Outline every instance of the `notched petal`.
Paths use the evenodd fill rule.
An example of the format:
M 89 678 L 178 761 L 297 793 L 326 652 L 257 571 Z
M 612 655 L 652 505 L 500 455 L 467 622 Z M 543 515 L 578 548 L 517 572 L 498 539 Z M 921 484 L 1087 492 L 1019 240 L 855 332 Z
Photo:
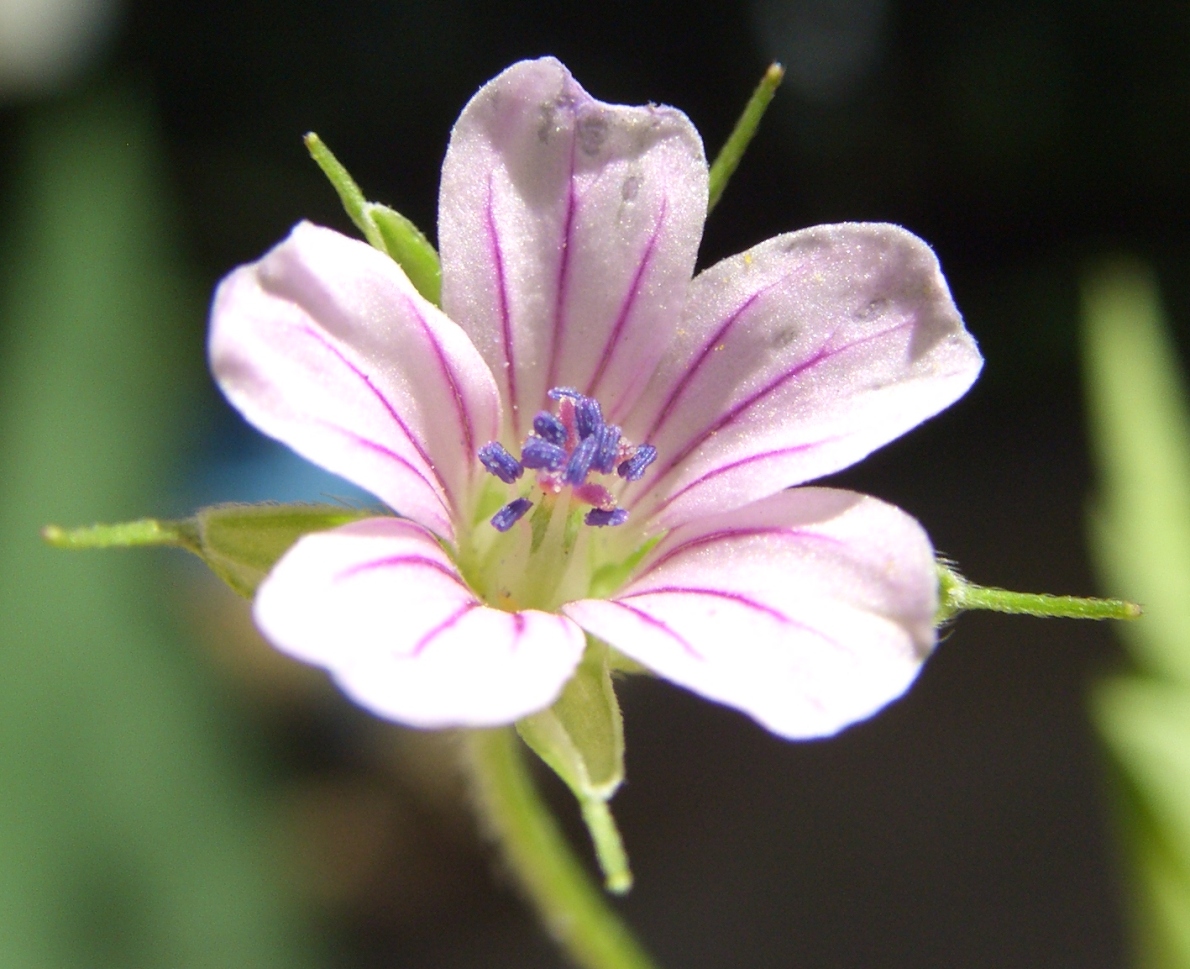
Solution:
M 509 723 L 551 705 L 581 659 L 586 640 L 578 626 L 564 617 L 531 610 L 513 613 L 487 608 L 471 591 L 431 533 L 411 522 L 391 518 L 371 519 L 303 538 L 285 555 L 259 588 L 254 613 L 262 633 L 280 650 L 327 669 L 350 698 L 380 716 L 416 727 L 488 726 Z
M 610 600 L 585 600 L 567 605 L 563 611 L 591 633 L 660 675 L 709 698 L 743 710 L 779 735 L 795 738 L 829 735 L 875 712 L 905 691 L 933 647 L 937 588 L 933 551 L 919 524 L 900 510 L 866 496 L 830 489 L 806 488 L 783 492 L 730 513 L 710 517 L 672 530 L 648 555 L 625 587 Z
M 605 104 L 592 99 L 558 61 L 548 58 L 516 64 L 480 90 L 464 110 L 452 134 L 442 173 L 439 234 L 442 258 L 444 309 L 468 331 L 492 368 L 511 407 L 511 436 L 523 437 L 550 386 L 569 385 L 598 396 L 610 407 L 609 420 L 628 411 L 667 345 L 682 308 L 705 218 L 707 166 L 698 134 L 683 113 L 666 107 L 628 107 Z
M 392 507 L 449 539 L 453 522 L 469 508 L 477 473 L 476 448 L 497 435 L 500 404 L 491 372 L 461 330 L 418 294 L 394 261 L 368 245 L 304 222 L 259 262 L 239 268 L 220 284 L 212 310 L 209 350 L 212 370 L 227 399 L 255 426 L 311 460 L 373 492 Z
M 708 269 L 695 279 L 673 352 L 663 361 L 625 432 L 658 447 L 658 465 L 650 471 L 650 491 L 638 488 L 630 504 L 672 526 L 706 512 L 724 510 L 846 467 L 949 405 L 969 389 L 983 361 L 953 302 L 934 254 L 924 242 L 899 227 L 879 223 L 816 227 L 776 238 Z

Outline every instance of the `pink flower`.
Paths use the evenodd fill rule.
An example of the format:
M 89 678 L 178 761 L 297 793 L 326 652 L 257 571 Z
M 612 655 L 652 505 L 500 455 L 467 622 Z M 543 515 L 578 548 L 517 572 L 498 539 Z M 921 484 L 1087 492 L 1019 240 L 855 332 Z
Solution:
M 824 736 L 869 715 L 905 691 L 934 645 L 937 583 L 931 543 L 914 518 L 874 498 L 835 489 L 794 486 L 848 466 L 952 403 L 968 389 L 982 365 L 928 246 L 902 228 L 874 223 L 821 226 L 777 237 L 691 277 L 706 211 L 708 171 L 700 138 L 686 116 L 672 108 L 611 106 L 590 98 L 556 59 L 517 63 L 477 92 L 456 124 L 444 164 L 440 200 L 442 311 L 419 296 L 400 267 L 378 249 L 305 223 L 259 262 L 233 271 L 216 292 L 210 336 L 211 366 L 224 393 L 252 424 L 308 458 L 368 489 L 396 512 L 302 538 L 278 563 L 257 592 L 256 623 L 277 648 L 329 670 L 349 696 L 381 716 L 421 727 L 509 724 L 552 703 L 576 667 L 590 634 L 670 681 L 749 714 L 783 737 Z

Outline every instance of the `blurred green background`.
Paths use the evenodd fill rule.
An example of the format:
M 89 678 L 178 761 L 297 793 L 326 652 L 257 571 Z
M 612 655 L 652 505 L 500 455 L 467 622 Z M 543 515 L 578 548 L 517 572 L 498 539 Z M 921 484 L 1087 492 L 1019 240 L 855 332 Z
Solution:
M 559 965 L 470 830 L 447 742 L 381 725 L 343 703 L 318 675 L 275 656 L 253 636 L 244 608 L 177 552 L 64 553 L 40 545 L 39 526 L 183 513 L 199 502 L 352 495 L 255 437 L 221 401 L 206 376 L 202 348 L 208 293 L 230 266 L 255 258 L 301 217 L 349 228 L 299 137 L 318 130 L 370 194 L 433 230 L 439 165 L 454 115 L 479 85 L 517 57 L 557 54 L 597 98 L 672 103 L 689 113 L 714 152 L 770 58 L 786 62 L 788 80 L 707 230 L 702 265 L 784 230 L 844 219 L 899 221 L 934 244 L 988 365 L 975 391 L 951 411 L 836 480 L 903 505 L 976 582 L 1056 592 L 1093 592 L 1083 519 L 1092 485 L 1079 373 L 1080 282 L 1101 257 L 1128 252 L 1152 269 L 1179 354 L 1190 318 L 1190 6 L 1181 3 L 859 0 L 642 0 L 627 2 L 413 0 L 126 2 L 115 0 L 0 0 L 0 967 L 543 967 Z M 1129 667 L 1107 627 L 979 615 L 962 618 L 905 700 L 833 741 L 795 745 L 659 682 L 633 682 L 624 689 L 629 782 L 615 801 L 638 880 L 623 909 L 664 965 L 689 967 L 1116 967 L 1130 965 L 1126 840 L 1112 833 L 1115 769 L 1099 751 L 1084 705 L 1092 683 Z M 578 839 L 573 805 L 543 777 Z

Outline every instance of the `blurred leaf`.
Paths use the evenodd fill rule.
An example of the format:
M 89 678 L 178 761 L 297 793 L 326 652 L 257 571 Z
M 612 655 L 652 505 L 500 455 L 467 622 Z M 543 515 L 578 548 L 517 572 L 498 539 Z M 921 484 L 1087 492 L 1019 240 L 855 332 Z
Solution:
M 1113 679 L 1096 688 L 1091 711 L 1119 772 L 1117 816 L 1131 859 L 1135 886 L 1133 911 L 1139 961 L 1151 969 L 1190 969 L 1190 412 L 1177 358 L 1167 334 L 1155 281 L 1149 269 L 1137 262 L 1118 261 L 1100 268 L 1084 284 L 1084 347 L 1091 441 L 1100 463 L 1100 500 L 1090 519 L 1093 552 L 1107 584 L 1144 605 L 1145 616 L 1119 631 L 1148 675 Z
M 8 207 L 0 284 L 0 609 L 4 639 L 0 659 L 0 966 L 59 969 L 292 967 L 309 964 L 300 927 L 269 844 L 262 804 L 236 745 L 233 724 L 206 669 L 185 650 L 170 622 L 168 573 L 152 551 L 77 556 L 43 545 L 37 530 L 45 521 L 129 518 L 161 503 L 167 473 L 192 412 L 189 391 L 201 374 L 200 327 L 205 295 L 186 288 L 187 271 L 176 255 L 170 211 L 164 202 L 155 133 L 138 99 L 125 93 L 63 101 L 29 112 L 15 179 L 20 198 Z
M 1147 268 L 1135 262 L 1118 262 L 1105 266 L 1087 280 L 1084 291 L 1086 381 L 1093 445 L 1101 469 L 1098 507 L 1092 516 L 1092 546 L 1107 586 L 1144 607 L 1144 620 L 1120 631 L 1145 667 L 1190 684 L 1190 420 L 1184 383 L 1164 323 L 1155 281 Z

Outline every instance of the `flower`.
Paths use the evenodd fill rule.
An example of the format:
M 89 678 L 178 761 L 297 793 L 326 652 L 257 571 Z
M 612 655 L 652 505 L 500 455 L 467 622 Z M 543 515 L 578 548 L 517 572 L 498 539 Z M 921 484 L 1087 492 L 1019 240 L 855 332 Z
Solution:
M 361 242 L 304 222 L 259 262 L 235 269 L 216 291 L 210 333 L 210 364 L 224 394 L 252 424 L 311 460 L 369 489 L 396 512 L 304 537 L 280 560 L 258 590 L 254 616 L 264 635 L 283 651 L 328 669 L 351 698 L 384 717 L 424 728 L 510 723 L 552 704 L 580 660 L 588 633 L 668 680 L 743 711 L 786 738 L 827 735 L 874 712 L 906 689 L 934 645 L 937 582 L 931 543 L 914 518 L 874 498 L 836 489 L 795 486 L 848 466 L 952 403 L 972 385 L 982 362 L 928 246 L 902 228 L 877 223 L 822 226 L 778 236 L 692 276 L 706 211 L 708 170 L 700 138 L 686 116 L 673 108 L 612 106 L 591 98 L 556 59 L 516 63 L 476 93 L 453 129 L 443 168 L 439 212 L 443 309 L 423 300 L 393 259 Z

